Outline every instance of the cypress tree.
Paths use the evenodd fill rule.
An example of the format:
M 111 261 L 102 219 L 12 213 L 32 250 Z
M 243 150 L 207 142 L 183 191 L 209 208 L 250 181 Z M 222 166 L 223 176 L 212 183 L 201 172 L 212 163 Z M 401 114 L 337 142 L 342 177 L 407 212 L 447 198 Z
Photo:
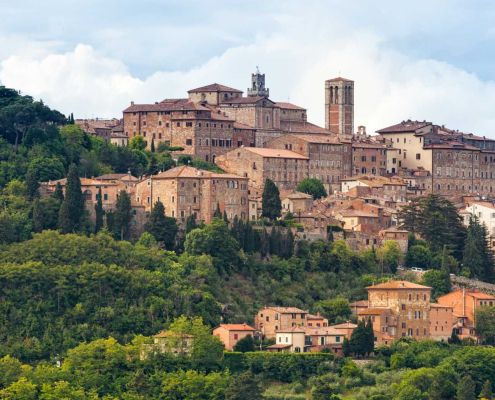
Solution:
M 175 242 L 175 238 L 178 231 L 178 227 L 175 218 L 165 216 L 165 210 L 163 204 L 158 200 L 154 205 L 145 228 L 146 232 L 152 234 L 160 245 L 169 250 L 173 249 Z
M 259 236 L 260 253 L 261 257 L 265 257 L 269 252 L 270 247 L 268 235 L 265 227 L 264 226 Z
M 229 221 L 227 215 L 226 210 L 224 210 L 223 217 L 224 222 L 228 225 L 227 226 L 229 225 Z
M 494 257 L 493 252 L 490 248 L 489 244 L 490 238 L 489 232 L 487 227 L 484 223 L 480 226 L 479 239 L 479 244 L 481 256 L 483 261 L 481 275 L 483 280 L 487 282 L 494 282 L 495 278 L 494 263 Z
M 154 153 L 155 153 L 155 150 L 154 137 L 151 142 L 151 152 Z
M 130 197 L 125 190 L 121 190 L 118 196 L 117 201 L 115 215 L 115 220 L 116 228 L 120 234 L 121 241 L 122 239 L 123 241 L 125 236 L 126 238 L 129 231 L 130 225 L 132 218 L 131 209 L 132 209 Z
M 255 252 L 256 247 L 255 246 L 255 233 L 249 221 L 247 221 L 245 225 L 245 244 L 244 248 L 246 253 L 251 253 Z
M 158 164 L 156 158 L 153 156 L 150 161 L 148 165 L 148 169 L 147 171 L 148 175 L 156 175 L 159 171 Z
M 443 250 L 442 257 L 441 272 L 441 276 L 442 278 L 445 282 L 445 287 L 446 293 L 452 292 L 451 291 L 451 284 L 450 275 L 449 260 L 448 255 L 449 257 L 449 252 L 447 249 L 447 245 L 444 245 Z
M 476 234 L 476 229 L 477 229 L 475 220 L 472 219 L 469 227 L 464 249 L 463 256 L 463 269 L 462 273 L 469 277 L 476 277 L 480 276 L 481 271 L 483 263 L 482 257 L 480 253 L 477 239 Z
M 492 386 L 490 380 L 487 380 L 484 384 L 480 393 L 479 398 L 492 400 L 491 399 L 493 398 Z
M 106 224 L 108 231 L 113 233 L 116 229 L 115 224 L 115 213 L 114 211 L 110 211 L 106 213 Z
M 279 250 L 278 251 L 279 245 L 279 244 L 277 240 L 278 239 L 277 230 L 275 226 L 273 226 L 269 238 L 269 254 L 273 256 L 278 254 Z
M 242 219 L 239 219 L 238 222 L 238 237 L 237 239 L 239 243 L 240 248 L 244 249 L 245 248 L 246 232 L 246 228 L 244 223 Z
M 98 196 L 97 202 L 95 206 L 95 233 L 97 233 L 102 229 L 103 225 L 103 213 L 102 198 L 102 194 L 101 187 L 99 187 Z
M 69 226 L 66 221 L 59 221 L 59 228 L 65 233 L 73 232 L 79 229 L 81 221 L 85 211 L 85 203 L 81 188 L 81 183 L 76 165 L 71 163 L 67 179 L 65 195 L 65 199 L 61 208 L 61 213 L 63 210 L 64 218 L 69 216 Z
M 368 317 L 368 320 L 365 328 L 366 332 L 366 354 L 370 355 L 369 354 L 373 353 L 374 349 L 374 334 L 373 325 L 371 319 L 371 317 Z
M 239 242 L 239 235 L 240 237 L 239 230 L 239 220 L 237 215 L 235 215 L 231 226 L 231 230 L 230 231 L 232 236 Z M 242 247 L 244 246 L 240 245 L 241 248 L 244 248 Z
M 278 229 L 277 230 L 276 238 L 277 248 L 277 255 L 282 258 L 285 256 L 285 243 L 281 228 L 280 228 Z
M 61 206 L 59 212 L 58 224 L 58 228 L 62 234 L 66 234 L 71 233 L 73 232 L 70 215 L 69 204 L 65 201 L 64 201 Z
M 279 190 L 273 181 L 267 178 L 265 184 L 262 196 L 262 216 L 272 220 L 279 218 L 281 215 L 281 211 L 282 207 L 281 202 Z
M 195 220 L 195 218 L 194 214 L 191 214 L 186 220 L 186 234 L 193 230 L 198 228 L 198 226 Z M 156 208 L 156 203 L 155 206 Z
M 213 217 L 216 218 L 220 218 L 220 219 L 222 218 L 222 214 L 220 209 L 219 202 L 217 202 L 217 207 L 214 213 Z
M 33 226 L 34 232 L 38 233 L 42 232 L 43 228 L 43 214 L 39 199 L 35 198 L 33 205 Z
M 459 381 L 457 389 L 457 399 L 460 400 L 476 400 L 475 388 L 475 384 L 471 377 L 468 375 L 466 375 Z
M 26 183 L 28 196 L 29 200 L 33 200 L 35 198 L 39 198 L 39 183 L 37 177 L 37 175 L 34 169 L 30 168 L 27 173 L 26 176 Z
M 364 356 L 367 352 L 368 349 L 367 344 L 367 334 L 364 320 L 359 320 L 357 326 L 352 333 L 350 341 L 350 347 L 352 352 L 357 356 Z
M 342 349 L 344 357 L 348 357 L 350 356 L 352 351 L 351 350 L 350 341 L 346 338 L 348 337 L 344 337 L 343 346 L 342 344 Z
M 285 244 L 285 257 L 288 258 L 292 257 L 292 256 L 294 252 L 294 236 L 291 229 L 289 227 L 288 230 L 286 237 Z
M 57 182 L 56 187 L 54 191 L 51 196 L 56 199 L 63 203 L 64 199 L 63 189 L 60 183 L 61 182 Z

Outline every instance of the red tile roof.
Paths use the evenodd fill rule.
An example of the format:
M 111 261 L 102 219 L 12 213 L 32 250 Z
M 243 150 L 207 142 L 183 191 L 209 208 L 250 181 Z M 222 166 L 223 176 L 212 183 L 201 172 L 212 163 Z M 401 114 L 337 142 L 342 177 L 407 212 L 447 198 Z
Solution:
M 363 310 L 358 313 L 358 315 L 379 315 L 390 311 L 390 309 L 388 308 L 368 308 L 364 310 Z
M 228 92 L 243 93 L 242 91 L 234 88 L 228 87 L 217 83 L 213 83 L 215 84 L 212 84 L 194 89 L 188 91 L 188 93 L 205 92 Z
M 234 124 L 234 128 L 238 129 L 251 130 L 255 130 L 256 128 L 250 126 L 242 123 L 236 122 Z
M 298 110 L 303 110 L 305 111 L 306 109 L 299 106 L 295 105 L 291 103 L 281 102 L 276 102 L 275 105 L 276 107 L 280 107 L 281 109 Z
M 265 308 L 270 309 L 276 311 L 280 313 L 303 313 L 307 314 L 308 312 L 295 307 L 280 307 L 274 306 L 276 307 L 267 307 Z
M 338 145 L 342 144 L 339 139 L 338 136 L 331 134 L 288 134 L 287 136 L 300 139 L 306 141 L 310 143 L 321 144 L 334 144 Z
M 222 327 L 230 331 L 255 331 L 255 329 L 245 324 L 222 324 L 215 328 L 216 329 Z
M 205 107 L 198 103 L 190 102 L 186 99 L 180 99 L 182 100 L 171 102 L 164 102 L 152 104 L 130 104 L 132 105 L 122 112 L 134 112 L 147 111 L 151 112 L 156 111 L 192 111 L 196 110 L 201 111 L 211 111 Z
M 387 146 L 383 144 L 378 143 L 362 142 L 353 142 L 352 145 L 353 148 L 367 148 L 386 149 L 387 147 Z
M 430 308 L 452 308 L 452 309 L 455 307 L 451 306 L 438 304 L 434 303 L 430 303 Z
M 440 143 L 434 143 L 427 145 L 426 145 L 422 148 L 427 149 L 455 149 L 462 150 L 462 149 L 469 150 L 480 151 L 482 150 L 476 147 L 472 146 L 471 146 L 465 143 L 455 142 L 442 142 Z
M 400 281 L 392 280 L 387 282 L 372 286 L 366 287 L 367 290 L 371 290 L 390 289 L 416 289 L 431 290 L 432 288 L 430 287 L 417 284 L 407 281 Z
M 283 131 L 287 133 L 322 134 L 332 134 L 330 131 L 309 122 L 303 121 L 280 121 L 280 127 Z
M 406 132 L 413 132 L 419 129 L 432 124 L 431 122 L 422 121 L 413 121 L 410 120 L 406 121 L 402 121 L 401 123 L 384 128 L 375 132 L 380 133 L 385 133 Z
M 345 78 L 339 77 L 335 78 L 331 79 L 325 81 L 327 82 L 335 82 L 342 81 L 351 82 L 355 82 L 353 81 Z
M 262 156 L 266 158 L 281 158 L 300 159 L 309 160 L 309 157 L 303 156 L 290 150 L 280 149 L 259 148 L 253 147 L 244 147 L 245 150 L 249 151 Z
M 256 97 L 243 97 L 227 99 L 223 101 L 222 100 L 222 105 L 229 104 L 253 104 L 261 100 L 266 100 L 268 99 L 265 97 L 258 96 Z M 269 101 L 272 103 L 272 100 L 267 100 Z
M 199 178 L 203 179 L 214 178 L 219 178 L 226 179 L 224 178 L 243 179 L 247 179 L 246 177 L 242 177 L 234 174 L 221 174 L 215 173 L 208 171 L 203 170 L 199 170 L 195 168 L 187 166 L 179 166 L 153 176 L 153 179 L 157 179 L 182 178 Z

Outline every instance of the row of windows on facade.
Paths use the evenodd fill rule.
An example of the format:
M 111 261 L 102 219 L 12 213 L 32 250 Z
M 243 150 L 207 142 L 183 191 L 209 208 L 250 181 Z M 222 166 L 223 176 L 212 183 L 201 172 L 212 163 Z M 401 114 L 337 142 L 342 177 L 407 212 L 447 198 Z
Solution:
M 293 313 L 291 315 L 292 320 L 293 319 L 297 319 L 297 315 L 299 314 Z M 277 320 L 279 320 L 279 314 L 277 313 L 275 313 L 274 319 Z M 306 314 L 300 314 L 300 318 L 303 319 L 307 318 L 306 317 Z M 270 319 L 269 315 L 266 315 L 266 321 L 269 322 L 270 320 Z M 260 318 L 264 318 L 264 315 L 262 314 L 260 314 Z
M 310 161 L 310 168 L 322 167 L 320 168 L 327 167 L 340 167 L 341 162 L 339 161 L 322 161 L 316 160 L 318 161 Z
M 184 195 L 180 195 L 179 198 L 179 203 L 186 203 L 186 196 Z M 236 203 L 234 197 L 231 197 L 229 203 L 226 204 L 235 205 Z M 241 198 L 241 205 L 245 205 L 248 203 L 247 202 L 246 198 L 242 197 Z M 193 196 L 193 204 L 197 204 L 197 200 L 198 200 L 197 196 Z M 147 203 L 150 204 L 152 199 L 148 195 L 147 199 Z M 175 196 L 171 196 L 171 202 L 175 204 Z M 160 196 L 157 196 L 157 201 L 160 201 Z M 139 197 L 138 197 L 137 198 L 138 203 L 140 199 Z M 200 194 L 201 198 L 202 194 Z
M 493 172 L 487 173 L 489 172 L 484 172 L 482 171 L 479 176 L 483 179 L 493 179 Z M 455 169 L 455 176 L 458 177 L 466 177 L 466 174 L 464 170 Z M 448 176 L 452 176 L 451 174 L 452 170 L 450 167 L 446 167 L 445 170 L 445 175 Z M 436 172 L 436 176 L 442 176 L 442 169 L 441 167 L 437 167 Z M 474 178 L 478 178 L 479 171 L 476 169 L 474 172 Z M 471 178 L 472 174 L 469 170 L 468 173 L 467 178 Z
M 225 181 L 226 188 L 237 189 L 239 188 L 239 181 L 229 180 L 225 180 L 224 183 Z M 220 184 L 220 180 L 218 179 L 212 179 L 211 181 L 213 185 L 218 184 Z M 241 184 L 240 186 L 241 190 L 247 190 L 247 184 Z M 206 180 L 201 178 L 200 182 L 202 185 L 206 184 Z M 180 187 L 185 187 L 185 182 L 183 181 L 181 182 L 180 183 Z M 155 181 L 154 185 L 159 186 L 160 186 L 160 181 Z M 147 186 L 151 186 L 151 180 L 147 180 Z M 193 188 L 197 188 L 197 183 L 193 181 Z M 175 185 L 175 180 L 172 180 L 170 184 Z
M 156 111 L 158 115 L 171 115 L 171 111 Z M 148 111 L 141 111 L 143 112 L 139 112 L 141 116 L 146 116 L 148 115 Z M 184 115 L 188 115 L 189 113 L 189 111 L 183 110 L 182 109 L 182 114 Z M 196 113 L 200 115 L 204 112 L 201 110 L 196 111 Z M 133 112 L 133 115 L 136 116 L 137 114 L 137 112 Z M 194 111 L 191 111 L 193 113 L 194 115 Z
M 368 169 L 365 167 L 360 168 L 362 169 L 356 168 L 355 170 L 356 174 L 360 174 L 358 173 L 364 174 L 368 173 Z M 369 172 L 373 173 L 371 174 L 376 174 L 377 172 L 376 168 L 373 167 Z
M 340 176 L 337 176 L 335 180 L 335 176 L 332 175 L 330 179 L 330 175 L 326 175 L 326 182 L 328 183 L 332 182 L 333 184 L 335 181 L 340 182 Z M 325 175 L 315 174 L 313 177 L 313 174 L 310 174 L 310 178 L 312 179 L 314 178 L 321 181 L 321 182 L 325 182 Z
M 301 114 L 301 118 L 303 119 L 305 118 L 305 114 L 303 111 Z M 286 111 L 284 110 L 282 110 L 282 114 L 285 115 L 286 113 Z M 296 115 L 299 113 L 297 112 L 292 112 L 292 114 Z
M 220 125 L 220 128 L 224 129 L 224 123 L 220 124 L 214 123 L 212 128 L 217 128 L 217 125 Z M 191 127 L 193 126 L 193 122 L 185 122 L 185 126 L 187 127 Z M 231 124 L 227 124 L 226 123 L 225 128 L 230 129 L 231 129 Z M 166 122 L 164 127 L 169 128 L 170 127 L 170 123 Z M 181 122 L 176 122 L 176 127 L 181 127 Z M 147 122 L 143 120 L 142 125 L 143 126 L 147 126 Z M 199 122 L 197 127 L 202 127 L 203 122 Z M 162 121 L 158 121 L 158 126 L 162 126 Z M 210 123 L 206 123 L 206 128 L 210 127 Z M 133 126 L 137 126 L 136 122 L 133 122 Z
M 474 185 L 474 190 L 477 191 L 479 190 L 488 192 L 493 192 L 493 187 L 482 186 L 478 187 L 478 185 Z M 445 187 L 447 191 L 451 191 L 451 185 L 448 183 Z M 442 190 L 442 185 L 437 183 L 436 188 L 438 190 Z M 459 185 L 455 185 L 455 191 L 459 191 Z M 461 187 L 462 191 L 465 191 L 466 188 L 463 184 Z M 468 191 L 471 192 L 472 188 L 473 187 L 469 185 L 468 187 Z M 425 186 L 423 183 L 422 187 L 424 188 Z M 429 190 L 430 186 L 428 186 Z
M 367 157 L 365 156 L 361 156 L 361 160 L 362 162 L 366 162 L 367 161 Z M 376 156 L 371 156 L 370 158 L 371 162 L 376 162 Z M 354 156 L 353 160 L 356 161 L 357 161 L 358 157 L 356 156 Z M 380 160 L 380 165 L 382 165 L 382 160 L 381 162 Z M 384 166 L 386 164 L 384 163 L 383 163 Z

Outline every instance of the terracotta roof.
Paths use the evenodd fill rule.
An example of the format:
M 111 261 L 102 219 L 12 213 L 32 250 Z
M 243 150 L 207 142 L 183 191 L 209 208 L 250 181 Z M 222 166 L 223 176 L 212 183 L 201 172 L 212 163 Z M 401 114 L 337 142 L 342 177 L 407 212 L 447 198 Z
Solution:
M 169 102 L 165 102 L 150 104 L 130 104 L 132 105 L 122 112 L 137 112 L 146 111 L 150 112 L 165 111 L 195 111 L 193 110 L 202 111 L 211 111 L 205 107 L 198 103 L 191 102 L 186 99 L 180 99 L 177 101 Z
M 367 290 L 373 290 L 378 289 L 376 290 L 385 289 L 422 289 L 431 290 L 432 288 L 430 287 L 417 284 L 407 281 L 400 281 L 392 280 L 387 282 L 372 286 L 366 287 Z
M 288 348 L 292 346 L 291 344 L 274 344 L 276 345 L 272 345 L 267 348 L 269 349 L 281 349 Z
M 386 312 L 388 312 L 391 310 L 388 308 L 368 308 L 364 310 L 363 310 L 358 313 L 360 315 L 379 315 Z
M 256 128 L 250 126 L 242 123 L 236 122 L 234 122 L 234 128 L 239 129 L 255 130 Z
M 280 127 L 282 131 L 289 133 L 293 133 L 324 134 L 331 134 L 331 132 L 321 127 L 306 121 L 280 121 Z
M 494 204 L 487 202 L 475 202 L 471 205 L 476 205 L 485 207 L 493 209 L 495 209 L 495 204 Z M 467 212 L 471 214 L 472 213 L 466 210 Z
M 282 200 L 286 198 L 297 199 L 303 198 L 307 199 L 314 198 L 311 195 L 293 190 L 286 190 L 282 189 L 281 191 L 280 189 L 280 197 Z
M 434 303 L 430 303 L 430 308 L 452 308 L 452 309 L 455 307 L 451 306 L 438 304 Z
M 348 322 L 336 325 L 332 325 L 331 327 L 335 329 L 353 329 L 357 327 L 357 325 L 349 321 Z
M 298 106 L 291 103 L 281 102 L 276 102 L 275 105 L 276 107 L 280 107 L 281 109 L 300 110 L 305 110 L 307 109 Z
M 128 179 L 129 174 L 119 173 L 115 173 L 113 174 L 107 174 L 101 175 L 95 178 L 95 179 L 99 180 L 125 180 L 123 178 L 127 178 L 126 180 L 130 180 Z M 138 181 L 139 179 L 131 175 L 130 181 Z
M 376 131 L 378 133 L 385 133 L 406 132 L 413 132 L 419 129 L 432 124 L 431 122 L 422 121 L 415 121 L 407 120 L 395 125 L 390 126 Z
M 222 324 L 215 328 L 214 329 L 221 327 L 222 327 L 230 331 L 255 331 L 255 329 L 245 324 Z
M 283 149 L 272 149 L 266 148 L 248 147 L 244 147 L 245 150 L 249 151 L 267 158 L 285 158 L 300 159 L 309 160 L 309 157 L 303 156 L 292 151 Z
M 305 311 L 298 308 L 292 307 L 278 307 L 274 306 L 276 307 L 265 307 L 268 309 L 274 310 L 280 313 L 291 313 L 289 314 L 296 313 L 303 313 L 307 314 L 308 312 L 309 311 Z
M 176 98 L 174 99 L 165 99 L 160 102 L 161 103 L 171 103 L 173 104 L 179 102 L 184 102 L 189 100 L 186 98 Z
M 265 97 L 258 96 L 256 97 L 242 97 L 236 98 L 226 99 L 221 103 L 222 105 L 229 104 L 252 104 L 257 102 L 261 100 L 267 100 L 267 98 Z
M 345 333 L 333 327 L 314 327 L 306 326 L 305 329 L 306 333 L 310 335 L 327 336 L 327 335 L 332 336 L 337 336 L 344 335 Z
M 339 145 L 342 144 L 339 139 L 336 135 L 328 134 L 288 134 L 285 136 L 288 136 L 306 141 L 310 143 L 321 144 L 335 144 Z
M 118 183 L 109 181 L 101 181 L 96 179 L 86 178 L 80 178 L 81 183 L 81 187 L 82 186 L 103 185 L 108 186 L 118 185 Z M 47 185 L 55 185 L 59 183 L 63 186 L 65 186 L 67 182 L 67 178 L 63 178 L 61 179 L 47 182 L 43 182 L 40 184 Z
M 203 170 L 199 170 L 195 168 L 187 166 L 179 166 L 153 176 L 153 179 L 157 179 L 176 178 L 180 177 L 183 178 L 199 178 L 203 179 L 214 178 L 222 178 L 247 179 L 246 177 L 242 177 L 234 174 L 221 174 L 215 173 L 208 171 Z M 200 172 L 203 175 L 199 175 Z
M 335 82 L 339 81 L 354 82 L 354 81 L 344 78 L 340 77 L 336 77 L 338 78 L 335 78 L 331 79 L 325 81 L 327 82 Z
M 368 307 L 369 301 L 367 300 L 362 300 L 358 301 L 351 303 L 350 304 L 351 307 Z
M 442 142 L 440 143 L 434 143 L 427 145 L 426 145 L 422 148 L 427 149 L 453 149 L 463 150 L 461 149 L 470 150 L 480 151 L 482 150 L 476 147 L 472 146 L 471 146 L 465 143 L 455 142 Z
M 213 83 L 215 84 L 212 84 L 201 87 L 187 91 L 189 92 L 187 93 L 206 92 L 228 92 L 243 93 L 242 91 L 234 88 L 228 87 L 217 83 Z
M 306 333 L 306 331 L 307 327 L 299 326 L 295 326 L 288 329 L 276 331 L 279 333 Z
M 358 142 L 354 141 L 352 144 L 352 147 L 357 148 L 370 148 L 383 149 L 387 149 L 387 146 L 383 144 L 366 142 Z
M 481 292 L 474 292 L 468 291 L 466 294 L 478 299 L 495 300 L 495 297 L 489 294 L 488 294 Z
M 378 218 L 378 216 L 377 214 L 369 213 L 363 211 L 352 209 L 348 209 L 350 210 L 343 210 L 339 212 L 343 217 L 353 217 L 351 216 L 363 217 Z
M 307 320 L 317 320 L 326 319 L 326 318 L 320 315 L 318 315 L 308 314 L 306 317 Z

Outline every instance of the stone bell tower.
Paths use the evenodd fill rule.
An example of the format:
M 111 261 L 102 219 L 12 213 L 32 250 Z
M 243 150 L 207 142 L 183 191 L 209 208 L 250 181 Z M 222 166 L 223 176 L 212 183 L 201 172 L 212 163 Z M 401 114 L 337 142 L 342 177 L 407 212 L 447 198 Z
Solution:
M 325 128 L 335 133 L 344 138 L 350 138 L 354 133 L 354 81 L 339 77 L 325 81 Z
M 269 97 L 269 89 L 265 87 L 265 74 L 261 74 L 258 67 L 256 67 L 256 73 L 252 75 L 252 79 L 251 88 L 248 88 L 248 97 Z

